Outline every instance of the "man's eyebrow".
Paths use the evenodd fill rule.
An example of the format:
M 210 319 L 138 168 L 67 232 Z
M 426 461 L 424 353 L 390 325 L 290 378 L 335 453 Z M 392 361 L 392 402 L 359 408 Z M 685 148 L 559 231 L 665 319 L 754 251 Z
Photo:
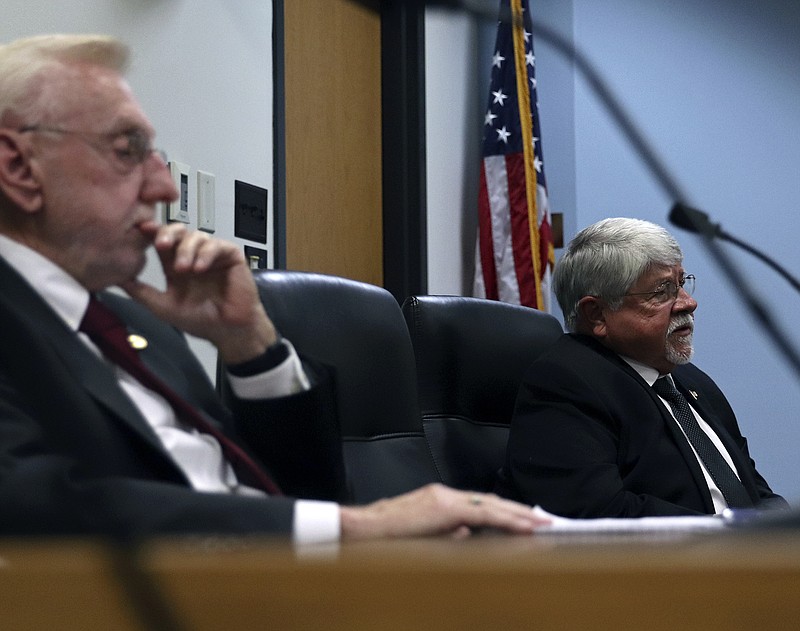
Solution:
M 669 272 L 665 271 L 660 277 L 662 282 L 669 280 L 674 280 L 675 276 L 676 276 L 673 272 Z M 679 269 L 677 272 L 677 277 L 679 279 L 686 274 L 684 269 Z
M 144 125 L 141 121 L 126 118 L 115 121 L 109 128 L 111 134 L 124 134 L 133 132 L 142 133 L 152 138 L 155 134 L 155 132 L 150 126 Z
M 670 274 L 665 275 L 661 277 L 655 281 L 656 285 L 656 290 L 658 290 L 668 283 L 673 283 L 678 284 L 680 280 L 684 275 L 685 273 L 681 270 L 676 283 L 675 277 Z

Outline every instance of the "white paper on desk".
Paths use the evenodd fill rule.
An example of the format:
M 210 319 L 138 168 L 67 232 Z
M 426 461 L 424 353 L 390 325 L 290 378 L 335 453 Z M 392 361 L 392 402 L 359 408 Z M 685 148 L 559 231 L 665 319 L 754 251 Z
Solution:
M 532 510 L 537 517 L 550 520 L 550 522 L 536 527 L 534 533 L 574 533 L 595 534 L 676 533 L 687 533 L 721 531 L 727 527 L 728 522 L 720 516 L 709 515 L 699 516 L 669 516 L 630 518 L 605 518 L 575 519 L 562 517 L 549 513 L 537 505 Z

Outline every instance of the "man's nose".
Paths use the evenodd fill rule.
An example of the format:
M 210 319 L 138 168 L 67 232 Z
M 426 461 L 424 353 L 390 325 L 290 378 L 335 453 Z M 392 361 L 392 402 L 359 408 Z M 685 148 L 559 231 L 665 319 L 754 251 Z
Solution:
M 163 202 L 173 202 L 179 198 L 179 193 L 170 173 L 169 169 L 163 156 L 158 152 L 153 151 L 144 161 L 145 177 L 142 186 L 141 198 L 148 203 Z
M 698 305 L 697 301 L 683 287 L 679 287 L 678 294 L 675 302 L 673 305 L 673 311 L 691 313 L 695 311 Z

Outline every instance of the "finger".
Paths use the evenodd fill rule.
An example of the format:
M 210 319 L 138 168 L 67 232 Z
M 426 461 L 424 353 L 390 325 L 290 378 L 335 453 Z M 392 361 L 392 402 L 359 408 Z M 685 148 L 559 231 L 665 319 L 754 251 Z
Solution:
M 451 534 L 451 537 L 456 540 L 462 540 L 470 537 L 472 533 L 469 527 L 462 525 L 455 529 Z
M 177 245 L 174 266 L 177 272 L 189 271 L 201 273 L 214 269 L 223 269 L 240 264 L 244 266 L 244 256 L 234 244 L 219 240 L 200 232 L 194 232 L 186 234 Z
M 120 288 L 124 291 L 134 300 L 140 303 L 158 315 L 164 313 L 163 304 L 164 293 L 152 286 L 142 282 L 136 279 L 120 284 Z
M 245 267 L 245 262 L 244 255 L 236 245 L 228 242 L 210 238 L 207 238 L 199 243 L 195 256 L 194 267 L 195 271 L 203 271 L 220 268 L 225 268 L 240 264 Z
M 173 265 L 175 272 L 182 272 L 191 270 L 204 271 L 206 265 L 206 261 L 213 255 L 214 244 L 207 235 L 196 231 L 194 232 L 186 232 L 179 237 L 175 242 L 174 248 L 175 256 Z
M 549 520 L 541 518 L 535 515 L 530 507 L 492 494 L 469 493 L 466 498 L 468 511 L 466 519 L 468 524 L 474 526 L 490 526 L 520 533 L 531 533 L 538 526 L 549 523 Z
M 156 246 L 165 248 L 172 247 L 177 241 L 181 240 L 188 231 L 186 225 L 182 223 L 171 223 L 167 224 L 155 224 L 154 242 Z M 141 226 L 143 231 L 153 229 L 146 223 Z
M 218 248 L 219 241 L 213 240 L 206 234 L 196 231 L 189 231 L 182 225 L 173 229 L 171 225 L 159 231 L 155 240 L 155 246 L 166 274 L 178 274 L 190 271 L 202 272 L 206 270 L 215 257 L 214 251 Z
M 182 241 L 186 233 L 186 228 L 184 224 L 176 223 L 171 224 L 158 225 L 153 238 L 153 244 L 164 272 L 168 276 L 173 272 L 175 261 L 175 251 L 178 243 Z M 147 228 L 142 231 L 146 232 Z

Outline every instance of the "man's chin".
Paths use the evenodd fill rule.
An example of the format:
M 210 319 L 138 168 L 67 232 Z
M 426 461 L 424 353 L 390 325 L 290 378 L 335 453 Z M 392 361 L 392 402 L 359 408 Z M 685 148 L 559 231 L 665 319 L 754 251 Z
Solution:
M 86 284 L 90 291 L 96 291 L 108 288 L 114 286 L 118 286 L 136 279 L 144 269 L 147 259 L 143 256 L 133 259 L 124 261 L 118 260 L 113 263 L 109 263 L 101 269 L 97 269 L 90 277 L 89 282 Z
M 692 359 L 694 352 L 693 346 L 679 348 L 669 347 L 668 346 L 666 354 L 669 362 L 676 365 L 681 365 L 689 363 Z

